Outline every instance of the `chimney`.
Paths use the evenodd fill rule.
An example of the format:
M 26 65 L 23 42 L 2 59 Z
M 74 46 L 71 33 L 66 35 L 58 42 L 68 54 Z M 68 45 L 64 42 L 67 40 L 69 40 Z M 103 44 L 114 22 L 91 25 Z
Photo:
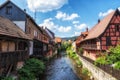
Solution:
M 24 12 L 26 12 L 26 9 L 24 9 Z
M 88 32 L 88 26 L 86 29 L 86 32 Z
M 100 19 L 98 19 L 98 23 L 100 23 Z

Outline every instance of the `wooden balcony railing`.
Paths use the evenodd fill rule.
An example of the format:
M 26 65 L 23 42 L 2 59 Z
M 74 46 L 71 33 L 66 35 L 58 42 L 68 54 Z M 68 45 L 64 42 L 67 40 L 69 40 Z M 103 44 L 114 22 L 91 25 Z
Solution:
M 27 59 L 28 57 L 28 51 L 20 50 L 20 51 L 6 52 L 0 52 L 0 67 L 3 67 L 8 65 L 17 63 L 19 61 L 23 61 Z
M 34 49 L 33 52 L 34 54 L 32 55 L 41 55 L 42 57 L 43 53 L 42 50 L 38 49 Z
M 83 47 L 81 48 L 88 49 L 97 49 L 97 45 L 95 44 L 86 44 L 81 46 Z

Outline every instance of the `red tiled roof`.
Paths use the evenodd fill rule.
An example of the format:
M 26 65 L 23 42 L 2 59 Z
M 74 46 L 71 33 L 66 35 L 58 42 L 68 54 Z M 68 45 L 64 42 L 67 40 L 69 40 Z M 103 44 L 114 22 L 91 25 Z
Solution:
M 82 35 L 78 36 L 75 42 L 77 43 L 75 44 L 80 44 L 78 43 L 82 40 L 82 36 L 80 36 Z
M 20 38 L 25 39 L 30 39 L 20 28 L 11 21 L 9 19 L 5 18 L 4 18 L 0 16 L 0 35 L 4 35 L 7 36 Z
M 97 24 L 90 30 L 89 30 L 88 34 L 85 39 L 81 40 L 83 41 L 91 39 L 97 38 L 104 32 L 108 25 L 115 12 L 114 10 L 113 12 L 112 12 L 108 15 L 102 20 Z
M 55 37 L 55 42 L 57 43 L 62 42 L 62 39 L 59 37 Z

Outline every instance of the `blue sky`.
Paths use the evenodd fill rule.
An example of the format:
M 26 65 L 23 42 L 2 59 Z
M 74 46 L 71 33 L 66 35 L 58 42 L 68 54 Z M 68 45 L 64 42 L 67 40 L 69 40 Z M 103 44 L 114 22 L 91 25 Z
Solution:
M 47 27 L 54 32 L 56 36 L 62 37 L 66 37 L 77 36 L 88 27 L 89 29 L 95 25 L 97 23 L 98 19 L 101 19 L 114 10 L 118 8 L 120 9 L 120 1 L 118 0 L 10 0 L 14 3 L 20 7 L 20 8 L 28 10 L 27 11 L 27 13 L 33 17 L 38 25 L 42 26 L 46 26 Z M 7 0 L 0 0 L 0 4 L 4 3 Z M 35 16 L 35 12 L 36 14 L 36 19 Z

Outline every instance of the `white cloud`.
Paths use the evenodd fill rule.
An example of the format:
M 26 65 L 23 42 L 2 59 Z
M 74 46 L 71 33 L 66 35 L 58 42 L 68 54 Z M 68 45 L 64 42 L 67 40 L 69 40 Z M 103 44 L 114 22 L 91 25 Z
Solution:
M 79 36 L 80 34 L 80 32 L 74 32 L 74 36 Z
M 58 26 L 54 24 L 54 21 L 53 23 L 52 18 L 47 18 L 49 19 L 46 19 L 42 22 L 44 23 L 39 24 L 39 26 L 44 26 L 51 30 L 55 30 Z
M 74 19 L 79 17 L 80 16 L 76 13 L 72 13 L 71 15 L 64 13 L 60 11 L 58 11 L 55 17 L 58 19 L 61 19 L 65 21 L 66 20 L 74 20 Z
M 120 7 L 118 7 L 119 12 L 120 11 Z
M 101 12 L 99 13 L 99 17 L 103 17 L 107 15 L 113 11 L 115 10 L 111 9 L 110 9 L 106 12 Z
M 78 22 L 80 21 L 74 21 L 71 23 L 76 24 L 80 23 Z
M 53 31 L 55 31 L 58 32 L 56 31 L 64 33 L 66 32 L 69 32 L 71 30 L 71 26 L 66 26 L 66 27 L 55 24 L 52 20 L 54 19 L 51 18 L 47 18 L 49 19 L 46 19 L 42 22 L 44 23 L 39 24 L 39 26 L 47 27 L 49 29 Z
M 83 23 L 79 25 L 74 25 L 75 27 L 76 28 L 80 30 L 84 29 L 88 27 L 87 24 Z
M 28 7 L 31 11 L 35 11 L 46 12 L 59 9 L 60 8 L 64 5 L 68 3 L 68 0 L 27 0 Z
M 58 29 L 59 32 L 69 32 L 71 30 L 71 26 L 67 26 L 67 27 L 60 26 Z

